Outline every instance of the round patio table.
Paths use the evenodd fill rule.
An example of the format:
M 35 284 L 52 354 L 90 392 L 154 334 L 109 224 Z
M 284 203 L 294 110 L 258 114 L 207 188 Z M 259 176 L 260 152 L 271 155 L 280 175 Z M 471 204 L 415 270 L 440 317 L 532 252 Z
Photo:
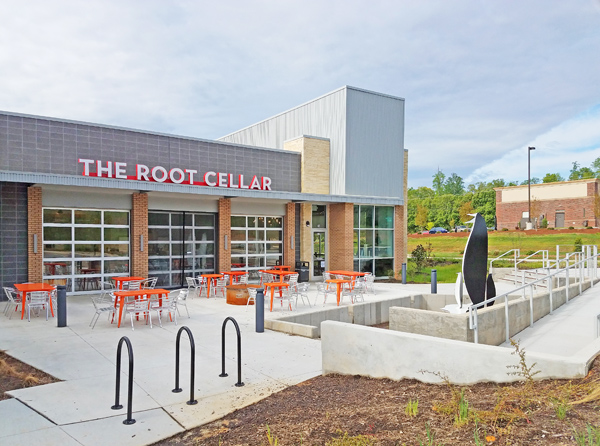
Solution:
M 199 276 L 207 279 L 207 300 L 210 296 L 211 286 L 212 285 L 214 280 L 219 278 L 223 278 L 223 274 L 201 274 L 203 275 Z

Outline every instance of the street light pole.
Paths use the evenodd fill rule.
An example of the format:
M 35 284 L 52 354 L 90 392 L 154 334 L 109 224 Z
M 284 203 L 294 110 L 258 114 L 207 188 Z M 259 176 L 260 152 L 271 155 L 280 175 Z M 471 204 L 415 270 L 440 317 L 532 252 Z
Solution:
M 530 154 L 532 150 L 535 150 L 535 147 L 528 147 L 528 222 L 531 223 L 531 192 L 530 194 L 531 186 L 530 165 Z

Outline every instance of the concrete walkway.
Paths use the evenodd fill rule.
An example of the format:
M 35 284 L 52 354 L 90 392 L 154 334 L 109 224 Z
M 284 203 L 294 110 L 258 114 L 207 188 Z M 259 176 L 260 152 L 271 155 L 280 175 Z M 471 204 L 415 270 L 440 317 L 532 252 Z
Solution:
M 223 299 L 196 298 L 187 300 L 191 318 L 186 317 L 184 308 L 178 325 L 169 322 L 151 329 L 141 321 L 134 321 L 135 331 L 125 317 L 120 328 L 101 317 L 93 331 L 88 325 L 94 312 L 89 296 L 68 297 L 68 328 L 57 328 L 55 319 L 46 322 L 43 316 L 28 322 L 15 315 L 12 320 L 0 315 L 0 348 L 16 358 L 59 378 L 62 382 L 9 392 L 15 399 L 0 401 L 0 444 L 23 445 L 104 445 L 113 443 L 128 446 L 145 445 L 217 419 L 239 408 L 249 405 L 285 388 L 321 374 L 321 356 L 320 341 L 269 331 L 255 333 L 254 309 L 227 305 Z M 133 409 L 134 425 L 125 425 L 127 401 L 127 380 L 124 374 L 121 380 L 121 402 L 126 408 L 117 411 L 111 410 L 115 397 L 115 367 L 117 343 L 123 335 L 131 340 L 135 358 Z M 188 405 L 190 350 L 186 335 L 182 335 L 180 383 L 183 393 L 173 393 L 175 344 L 176 333 L 183 324 L 193 331 L 196 347 L 196 405 Z M 226 370 L 229 376 L 221 379 L 221 325 L 227 316 L 233 316 L 239 324 L 242 334 L 242 387 L 237 387 L 237 359 L 235 330 L 230 323 L 226 329 Z M 430 292 L 430 285 L 409 285 L 377 283 L 377 296 L 366 295 L 366 302 Z M 438 293 L 453 294 L 454 284 L 438 284 Z M 278 309 L 272 313 L 266 312 L 267 319 L 280 317 L 290 313 Z M 127 373 L 127 354 L 124 346 L 122 370 Z M 323 310 L 320 304 L 316 309 L 300 306 L 298 312 Z M 508 291 L 512 285 L 498 284 L 498 292 Z M 316 287 L 311 285 L 310 295 L 314 299 Z
M 145 445 L 219 418 L 237 409 L 253 403 L 285 388 L 321 374 L 321 358 L 320 341 L 269 331 L 255 333 L 254 308 L 227 305 L 223 299 L 188 298 L 189 318 L 184 313 L 179 319 L 179 325 L 169 322 L 151 329 L 141 321 L 134 321 L 135 331 L 131 330 L 130 320 L 124 318 L 120 328 L 101 317 L 93 331 L 88 325 L 95 310 L 88 296 L 69 296 L 68 301 L 68 327 L 56 328 L 56 319 L 33 318 L 30 323 L 14 315 L 12 320 L 0 315 L 0 348 L 12 356 L 64 381 L 58 383 L 12 391 L 13 399 L 0 402 L 0 444 L 23 445 L 49 444 L 76 445 Z M 121 380 L 121 402 L 126 408 L 117 411 L 111 410 L 115 397 L 115 368 L 117 343 L 123 335 L 131 340 L 135 359 L 133 408 L 135 424 L 125 425 L 127 401 L 127 380 L 124 374 Z M 181 337 L 181 393 L 173 393 L 175 345 L 176 333 L 182 325 L 188 326 L 194 334 L 196 349 L 196 405 L 186 405 L 190 395 L 189 382 L 190 349 L 186 333 Z M 227 316 L 233 316 L 239 324 L 242 335 L 242 387 L 237 387 L 237 359 L 235 330 L 229 322 L 226 334 L 226 370 L 229 376 L 221 379 L 221 326 Z M 377 296 L 367 295 L 365 300 L 386 299 L 430 291 L 429 285 L 376 284 Z M 273 313 L 266 312 L 266 318 L 276 318 L 290 313 L 277 308 Z M 453 284 L 439 284 L 438 291 L 452 293 Z M 127 353 L 124 345 L 122 370 L 127 373 Z M 309 295 L 314 299 L 317 290 L 313 284 Z M 316 311 L 300 305 L 297 311 Z

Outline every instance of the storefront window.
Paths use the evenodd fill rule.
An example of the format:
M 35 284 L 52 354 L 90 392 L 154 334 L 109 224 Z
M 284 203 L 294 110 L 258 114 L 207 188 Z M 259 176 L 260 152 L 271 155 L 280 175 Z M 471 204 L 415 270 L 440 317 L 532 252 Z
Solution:
M 283 218 L 276 216 L 270 217 L 248 216 L 231 216 L 231 229 L 231 260 L 232 270 L 245 270 L 256 276 L 256 270 L 282 263 L 283 243 Z
M 326 205 L 312 205 L 312 228 L 326 228 Z
M 390 206 L 371 206 L 355 205 L 354 210 L 354 268 L 359 271 L 370 272 L 378 276 L 386 276 L 394 267 L 394 208 Z
M 67 292 L 98 292 L 102 287 L 102 282 L 110 281 L 112 276 L 118 274 L 125 275 L 129 273 L 129 211 L 55 208 L 43 208 L 43 262 L 44 266 L 43 277 L 46 282 L 57 284 L 68 284 Z

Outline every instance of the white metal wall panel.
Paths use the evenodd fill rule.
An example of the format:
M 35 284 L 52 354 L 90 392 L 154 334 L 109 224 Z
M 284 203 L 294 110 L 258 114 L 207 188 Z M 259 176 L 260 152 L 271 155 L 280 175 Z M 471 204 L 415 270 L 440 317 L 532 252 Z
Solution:
M 404 197 L 403 187 L 404 183 L 403 175 L 404 141 L 404 99 L 348 88 L 347 101 L 346 136 L 346 159 L 345 193 L 349 195 L 357 195 L 399 197 Z
M 81 208 L 104 209 L 117 209 L 130 210 L 132 206 L 132 191 L 119 191 L 103 189 L 64 187 L 48 186 L 44 185 L 42 188 L 42 206 L 47 207 L 64 207 Z
M 216 213 L 218 210 L 218 203 L 217 199 L 204 198 L 198 197 L 186 197 L 179 194 L 167 194 L 155 195 L 151 193 L 148 197 L 148 209 L 151 210 L 177 211 L 196 212 L 201 212 Z
M 345 187 L 345 173 L 346 121 L 346 86 L 324 96 L 251 126 L 223 137 L 218 140 L 234 143 L 281 149 L 285 141 L 303 135 L 327 138 L 331 140 L 330 153 L 330 194 L 346 194 Z
M 245 201 L 234 199 L 231 203 L 231 211 L 232 215 L 254 215 L 277 216 L 285 216 L 285 203 L 270 202 L 265 200 L 257 201 L 243 200 Z

